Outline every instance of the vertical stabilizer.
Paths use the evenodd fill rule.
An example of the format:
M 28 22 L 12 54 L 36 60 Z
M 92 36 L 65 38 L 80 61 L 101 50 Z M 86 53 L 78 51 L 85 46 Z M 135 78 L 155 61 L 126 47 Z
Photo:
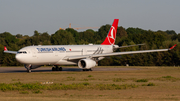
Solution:
M 104 41 L 101 45 L 114 45 L 116 37 L 117 30 L 118 24 L 119 19 L 114 19 L 114 21 L 109 31 L 107 36 Z

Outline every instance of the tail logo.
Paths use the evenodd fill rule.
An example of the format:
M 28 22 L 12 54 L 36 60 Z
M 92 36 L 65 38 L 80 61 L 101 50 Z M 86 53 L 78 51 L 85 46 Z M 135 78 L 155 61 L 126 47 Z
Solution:
M 114 21 L 111 27 L 110 28 L 109 32 L 108 32 L 107 36 L 104 41 L 101 45 L 114 45 L 115 43 L 116 35 L 118 24 L 119 19 L 114 19 Z
M 4 47 L 4 51 L 8 51 L 5 45 Z
M 115 40 L 115 35 L 116 37 L 115 32 L 116 34 L 116 30 L 113 25 L 112 27 L 111 25 L 110 34 L 109 33 L 107 37 L 108 39 L 108 40 L 111 45 L 114 44 Z

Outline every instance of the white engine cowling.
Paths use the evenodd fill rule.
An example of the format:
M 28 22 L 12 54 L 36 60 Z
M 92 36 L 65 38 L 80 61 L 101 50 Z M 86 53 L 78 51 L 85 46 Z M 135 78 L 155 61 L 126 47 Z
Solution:
M 85 69 L 89 69 L 96 66 L 96 62 L 94 60 L 90 59 L 81 59 L 80 61 L 79 59 L 78 66 L 80 68 Z

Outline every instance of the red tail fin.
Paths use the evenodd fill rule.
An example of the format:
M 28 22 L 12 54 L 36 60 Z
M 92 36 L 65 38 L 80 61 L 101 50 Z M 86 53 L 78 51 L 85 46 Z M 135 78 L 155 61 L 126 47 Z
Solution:
M 114 21 L 110 29 L 106 38 L 102 44 L 100 45 L 114 45 L 116 37 L 116 35 L 118 24 L 119 19 L 114 19 Z
M 8 51 L 5 45 L 4 47 L 4 51 Z

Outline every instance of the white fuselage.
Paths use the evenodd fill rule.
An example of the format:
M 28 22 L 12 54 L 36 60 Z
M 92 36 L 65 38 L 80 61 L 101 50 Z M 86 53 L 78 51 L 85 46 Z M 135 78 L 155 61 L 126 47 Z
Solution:
M 112 53 L 113 51 L 113 45 L 46 45 L 40 46 L 40 45 L 38 46 L 28 46 L 23 48 L 19 50 L 15 57 L 16 57 L 17 61 L 24 64 L 39 65 L 76 65 L 79 59 L 71 61 L 64 58 L 71 56 L 87 55 L 94 54 L 108 53 Z M 99 57 L 99 60 L 103 58 L 104 57 Z

